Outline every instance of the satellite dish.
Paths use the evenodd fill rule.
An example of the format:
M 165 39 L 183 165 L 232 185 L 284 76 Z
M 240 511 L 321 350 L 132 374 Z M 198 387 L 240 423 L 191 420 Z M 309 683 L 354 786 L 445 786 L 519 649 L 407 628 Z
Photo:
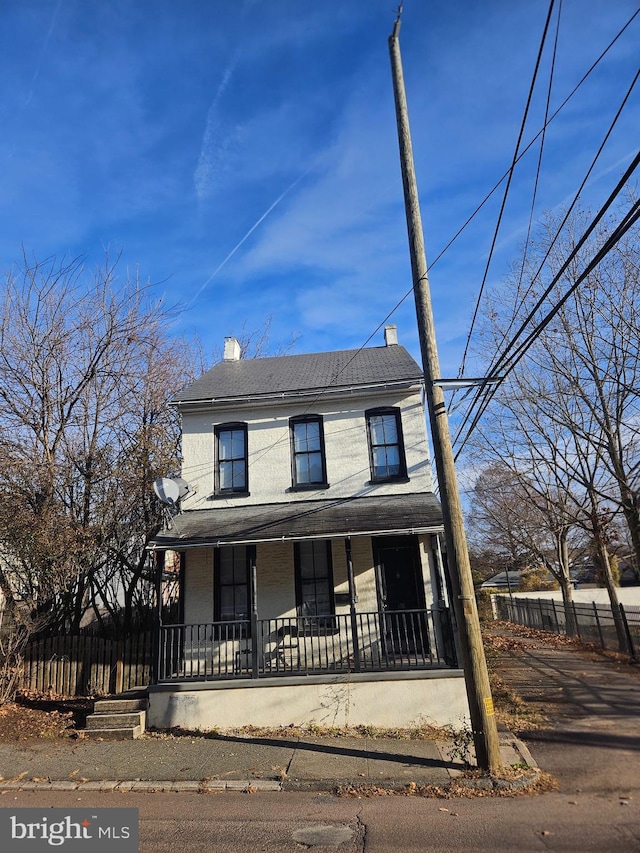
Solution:
M 153 484 L 153 490 L 160 501 L 164 504 L 172 506 L 177 503 L 181 496 L 180 491 L 180 487 L 177 481 L 169 478 L 157 478 Z
M 189 484 L 184 479 L 180 478 L 173 478 L 173 482 L 176 483 L 179 489 L 179 499 L 182 499 L 189 491 Z

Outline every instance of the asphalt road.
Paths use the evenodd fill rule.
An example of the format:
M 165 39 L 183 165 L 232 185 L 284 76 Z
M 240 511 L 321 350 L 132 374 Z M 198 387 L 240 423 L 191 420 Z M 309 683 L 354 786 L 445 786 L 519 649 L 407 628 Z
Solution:
M 640 798 L 624 800 L 615 795 L 584 794 L 571 796 L 555 793 L 532 797 L 441 800 L 390 796 L 371 799 L 341 799 L 329 794 L 285 793 L 195 795 L 189 794 L 96 794 L 79 801 L 75 794 L 27 792 L 6 794 L 2 806 L 81 807 L 88 800 L 93 807 L 125 806 L 139 808 L 141 853 L 288 853 L 305 849 L 321 851 L 337 850 L 343 853 L 476 853 L 538 853 L 542 851 L 593 851 L 599 853 L 633 853 L 640 850 Z

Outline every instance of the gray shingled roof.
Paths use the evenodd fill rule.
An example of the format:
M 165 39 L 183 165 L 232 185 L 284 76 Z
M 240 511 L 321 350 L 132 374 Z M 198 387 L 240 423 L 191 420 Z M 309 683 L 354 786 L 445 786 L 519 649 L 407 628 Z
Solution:
M 387 346 L 309 354 L 219 362 L 202 376 L 174 398 L 176 403 L 252 397 L 285 393 L 306 392 L 331 388 L 335 389 L 389 382 L 412 382 L 422 380 L 422 370 L 402 345 Z
M 316 537 L 331 538 L 372 534 L 411 532 L 418 533 L 439 532 L 442 528 L 442 514 L 439 502 L 432 493 L 416 493 L 401 495 L 384 495 L 335 500 L 298 501 L 257 505 L 247 505 L 187 511 L 174 518 L 171 529 L 161 531 L 152 542 L 153 547 L 179 549 L 200 545 L 234 544 L 303 539 Z

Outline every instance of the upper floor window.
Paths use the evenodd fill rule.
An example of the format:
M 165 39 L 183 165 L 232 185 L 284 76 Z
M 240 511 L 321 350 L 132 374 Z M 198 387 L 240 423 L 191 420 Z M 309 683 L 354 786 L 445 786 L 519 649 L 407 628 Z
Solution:
M 216 493 L 248 493 L 247 425 L 243 423 L 234 423 L 215 426 L 216 458 L 216 482 L 215 487 Z
M 371 472 L 371 479 L 375 482 L 406 479 L 407 475 L 402 433 L 400 410 L 396 408 L 381 408 L 367 411 L 365 414 L 367 423 Z
M 293 488 L 303 489 L 326 485 L 326 466 L 324 444 L 323 424 L 321 416 L 311 415 L 291 419 L 290 423 L 292 454 L 292 474 Z

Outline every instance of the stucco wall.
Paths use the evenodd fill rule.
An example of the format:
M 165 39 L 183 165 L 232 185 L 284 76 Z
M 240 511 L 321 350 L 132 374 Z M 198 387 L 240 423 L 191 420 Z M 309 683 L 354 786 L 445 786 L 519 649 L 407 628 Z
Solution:
M 337 406 L 335 401 L 293 405 L 271 407 L 260 409 L 240 408 L 183 414 L 183 477 L 189 483 L 190 492 L 183 502 L 183 509 L 205 509 L 217 505 L 227 506 L 298 500 L 324 499 L 363 495 L 373 493 L 390 494 L 432 491 L 432 486 L 424 411 L 419 394 L 349 398 L 346 405 Z M 409 482 L 369 485 L 370 475 L 365 410 L 382 405 L 400 407 Z M 292 492 L 289 426 L 289 417 L 304 414 L 323 415 L 324 427 L 328 488 L 312 491 Z M 214 428 L 217 423 L 246 422 L 248 427 L 249 497 L 214 499 Z

